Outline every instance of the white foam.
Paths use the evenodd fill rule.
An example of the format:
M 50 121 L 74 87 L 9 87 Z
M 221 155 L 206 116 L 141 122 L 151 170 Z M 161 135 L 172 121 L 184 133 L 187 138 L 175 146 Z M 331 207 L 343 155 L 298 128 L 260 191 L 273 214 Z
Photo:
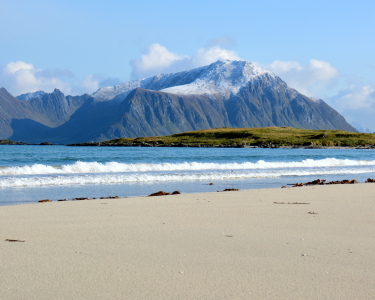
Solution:
M 0 169 L 0 176 L 27 175 L 50 174 L 79 174 L 102 173 L 140 172 L 176 171 L 214 170 L 241 170 L 264 169 L 297 168 L 330 167 L 359 166 L 375 166 L 375 160 L 356 160 L 329 158 L 319 160 L 307 159 L 306 160 L 289 162 L 268 162 L 261 160 L 254 162 L 232 163 L 201 163 L 197 162 L 146 164 L 130 164 L 114 162 L 101 163 L 97 162 L 85 162 L 79 161 L 72 164 L 57 166 L 51 166 L 40 164 L 34 164 L 29 166 L 7 167 Z
M 16 176 L 10 177 L 0 178 L 0 188 L 21 188 L 30 187 L 53 186 L 65 186 L 95 184 L 113 184 L 136 183 L 168 182 L 173 181 L 178 182 L 202 180 L 208 181 L 237 179 L 258 178 L 273 178 L 285 176 L 298 176 L 344 174 L 351 174 L 370 173 L 375 172 L 375 167 L 371 168 L 316 168 L 308 170 L 304 168 L 300 169 L 292 169 L 286 170 L 284 169 L 244 171 L 242 170 L 238 171 L 212 172 L 206 172 L 166 173 L 162 174 L 158 173 L 118 174 L 102 174 L 72 175 L 66 176 L 62 175 L 52 176 L 34 176 L 20 177 Z

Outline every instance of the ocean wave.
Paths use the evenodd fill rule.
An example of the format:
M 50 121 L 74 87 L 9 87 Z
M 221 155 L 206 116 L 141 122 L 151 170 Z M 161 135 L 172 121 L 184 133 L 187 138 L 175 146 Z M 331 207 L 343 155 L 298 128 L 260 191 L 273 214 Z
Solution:
M 268 171 L 236 171 L 214 172 L 186 173 L 178 173 L 152 174 L 148 173 L 132 174 L 97 174 L 81 175 L 33 176 L 21 177 L 19 176 L 0 178 L 0 188 L 9 188 L 16 187 L 20 188 L 25 187 L 52 186 L 84 185 L 93 184 L 115 184 L 138 183 L 166 182 L 171 181 L 207 181 L 222 180 L 239 179 L 262 178 L 273 178 L 285 176 L 295 176 L 297 182 L 299 176 L 330 175 L 353 174 L 370 173 L 375 172 L 375 167 L 373 168 L 335 168 L 331 169 L 327 168 L 305 169 L 292 169 L 288 170 L 282 169 L 278 170 L 276 169 Z
M 241 170 L 264 169 L 295 168 L 330 167 L 359 166 L 375 166 L 375 160 L 356 160 L 328 158 L 318 160 L 308 159 L 299 161 L 285 162 L 268 162 L 261 160 L 254 162 L 232 163 L 214 163 L 186 162 L 182 163 L 138 164 L 130 164 L 114 162 L 98 163 L 100 162 L 86 162 L 78 161 L 72 164 L 57 166 L 53 166 L 41 164 L 35 164 L 27 166 L 8 167 L 0 168 L 0 176 L 21 175 L 56 174 L 78 174 L 101 173 L 145 172 L 170 171 L 187 171 L 210 170 Z

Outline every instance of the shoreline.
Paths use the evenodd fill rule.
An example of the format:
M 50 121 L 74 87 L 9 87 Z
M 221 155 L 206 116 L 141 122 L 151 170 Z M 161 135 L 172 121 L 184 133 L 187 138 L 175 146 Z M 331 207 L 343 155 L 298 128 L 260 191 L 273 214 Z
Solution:
M 104 297 L 114 299 L 343 299 L 371 299 L 375 293 L 374 281 L 375 255 L 375 229 L 373 215 L 375 208 L 375 185 L 363 183 L 351 185 L 307 186 L 296 188 L 261 189 L 162 196 L 27 204 L 0 207 L 0 264 L 3 271 L 0 283 L 2 299 L 100 299 Z
M 355 179 L 345 179 L 337 180 L 337 175 L 335 180 L 315 179 L 311 179 L 311 181 L 303 182 L 287 183 L 287 184 L 278 186 L 272 185 L 264 187 L 241 188 L 233 187 L 233 185 L 227 184 L 228 185 L 211 183 L 202 184 L 202 186 L 209 186 L 214 189 L 204 191 L 200 190 L 190 191 L 185 191 L 181 192 L 181 189 L 169 189 L 164 186 L 164 189 L 159 189 L 158 191 L 149 189 L 149 193 L 134 195 L 128 195 L 92 196 L 85 196 L 81 195 L 78 197 L 74 196 L 69 198 L 56 198 L 52 197 L 40 199 L 29 200 L 25 202 L 18 202 L 14 203 L 10 202 L 6 204 L 0 204 L 0 206 L 7 206 L 29 204 L 49 202 L 66 202 L 103 200 L 122 199 L 134 198 L 155 197 L 166 195 L 171 196 L 183 194 L 188 195 L 212 193 L 220 193 L 230 191 L 241 191 L 266 190 L 290 188 L 322 186 L 341 185 L 347 185 L 368 184 L 375 183 L 375 179 L 369 178 L 364 182 L 358 181 Z
M 371 149 L 375 149 L 375 146 L 372 145 L 368 146 L 352 146 L 354 147 L 346 146 L 307 146 L 299 145 L 285 146 L 276 144 L 254 145 L 244 145 L 240 144 L 226 145 L 198 144 L 200 145 L 178 144 L 165 145 L 159 144 L 145 143 L 135 144 L 131 143 L 125 144 L 117 144 L 101 142 L 84 142 L 86 143 L 69 144 L 63 145 L 70 147 L 139 147 L 172 148 L 245 148 L 252 149 L 250 148 L 259 149 L 315 149 L 357 149 L 361 150 L 362 149 L 366 150 Z
M 4 143 L 0 144 L 0 146 L 56 146 L 79 147 L 132 147 L 136 148 L 140 147 L 151 148 L 216 148 L 236 148 L 259 149 L 321 149 L 343 150 L 347 149 L 352 150 L 356 149 L 361 150 L 375 150 L 375 145 L 363 146 L 306 146 L 300 145 L 286 146 L 274 144 L 270 145 L 236 145 L 238 144 L 230 145 L 213 145 L 209 144 L 191 145 L 183 145 L 179 144 L 173 145 L 164 145 L 142 144 L 134 144 L 130 145 L 122 144 L 108 144 L 101 142 L 89 142 L 73 144 L 63 144 L 43 143 L 35 144 L 19 142 L 13 142 L 9 143 Z
M 67 137 L 63 138 L 58 142 L 59 138 L 47 140 L 28 140 L 38 144 L 47 145 L 52 145 L 52 142 L 62 143 L 68 146 L 105 146 L 128 147 L 183 147 L 216 148 L 299 148 L 316 149 L 330 147 L 341 149 L 344 148 L 362 148 L 375 149 L 375 133 L 363 133 L 334 129 L 305 129 L 289 127 L 272 127 L 240 128 L 229 128 L 225 127 L 219 128 L 198 130 L 178 133 L 162 136 L 120 137 L 102 141 L 93 141 L 97 138 L 92 138 L 91 141 L 79 142 L 75 142 Z M 5 140 L 0 140 L 0 143 L 19 143 L 13 141 Z
M 41 197 L 26 198 L 22 199 L 23 193 L 16 194 L 15 191 L 13 195 L 10 189 L 8 193 L 0 190 L 0 198 L 6 199 L 10 197 L 13 199 L 22 198 L 17 201 L 13 200 L 9 201 L 0 200 L 0 207 L 3 206 L 29 204 L 41 202 L 53 202 L 84 201 L 99 200 L 156 196 L 155 194 L 160 193 L 166 195 L 185 194 L 189 195 L 194 194 L 224 192 L 232 190 L 241 191 L 264 190 L 295 187 L 314 186 L 347 185 L 368 184 L 375 183 L 375 172 L 372 175 L 364 173 L 358 177 L 359 174 L 351 174 L 356 175 L 348 178 L 345 174 L 339 175 L 323 176 L 324 179 L 316 178 L 320 176 L 307 176 L 301 177 L 294 181 L 290 180 L 282 180 L 266 183 L 261 181 L 249 183 L 243 180 L 228 181 L 222 182 L 217 180 L 196 183 L 195 181 L 181 184 L 179 181 L 173 182 L 164 182 L 161 184 L 152 184 L 144 186 L 140 185 L 142 192 L 133 187 L 125 194 L 123 190 L 123 185 L 111 185 L 105 189 L 111 192 L 100 192 L 101 186 L 96 191 L 97 186 L 78 186 L 70 187 L 71 190 L 60 186 L 48 189 L 43 192 L 39 192 Z

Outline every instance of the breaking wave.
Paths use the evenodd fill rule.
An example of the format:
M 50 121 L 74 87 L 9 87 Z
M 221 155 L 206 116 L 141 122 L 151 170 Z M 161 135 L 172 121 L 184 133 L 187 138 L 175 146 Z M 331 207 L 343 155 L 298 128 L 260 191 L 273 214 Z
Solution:
M 83 162 L 79 161 L 72 164 L 57 166 L 52 166 L 41 164 L 35 164 L 28 166 L 6 167 L 0 168 L 0 176 L 32 175 L 51 174 L 71 174 L 110 173 L 133 173 L 173 171 L 185 171 L 234 170 L 255 170 L 278 169 L 303 168 L 317 168 L 338 167 L 361 166 L 375 166 L 375 160 L 356 160 L 329 158 L 318 160 L 308 159 L 299 161 L 287 162 L 268 162 L 261 160 L 254 162 L 232 163 L 210 163 L 188 162 L 183 163 L 137 164 L 130 164 L 114 162 L 101 163 L 95 162 Z
M 286 176 L 305 176 L 314 175 L 353 174 L 368 173 L 375 172 L 375 167 L 353 168 L 331 168 L 295 169 L 289 169 L 257 170 L 214 172 L 196 172 L 174 173 L 148 173 L 120 174 L 122 173 L 112 174 L 59 175 L 25 176 L 16 176 L 0 178 L 0 188 L 19 187 L 58 186 L 97 184 L 113 184 L 136 183 L 148 183 L 157 182 L 178 181 L 176 182 L 203 180 L 218 180 L 245 179 L 256 178 L 274 178 Z

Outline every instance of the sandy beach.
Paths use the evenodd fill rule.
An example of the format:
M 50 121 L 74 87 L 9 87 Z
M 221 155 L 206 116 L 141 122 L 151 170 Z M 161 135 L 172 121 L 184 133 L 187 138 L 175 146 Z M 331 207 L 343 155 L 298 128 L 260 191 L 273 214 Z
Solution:
M 280 189 L 255 190 L 116 199 L 40 203 L 0 207 L 0 299 L 375 299 L 375 183 L 364 184 L 303 187 Z

